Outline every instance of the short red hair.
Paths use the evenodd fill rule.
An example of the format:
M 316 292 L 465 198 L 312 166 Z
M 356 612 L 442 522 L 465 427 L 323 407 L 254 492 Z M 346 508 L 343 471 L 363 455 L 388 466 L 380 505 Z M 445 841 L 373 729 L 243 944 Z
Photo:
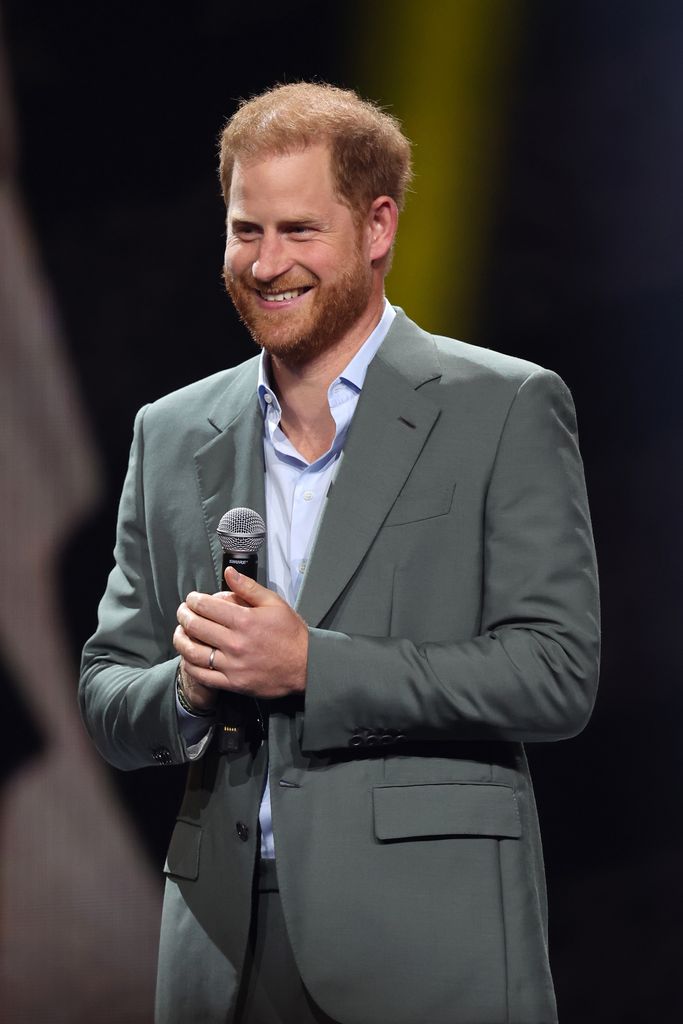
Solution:
M 359 216 L 365 215 L 374 199 L 381 195 L 391 196 L 401 210 L 412 177 L 411 160 L 411 144 L 401 131 L 400 122 L 371 102 L 364 100 L 354 92 L 323 83 L 300 82 L 293 84 L 276 86 L 247 101 L 243 101 L 222 132 L 220 147 L 220 177 L 224 200 L 228 204 L 234 163 L 302 150 L 311 145 L 323 143 L 329 145 L 333 177 L 339 198 Z

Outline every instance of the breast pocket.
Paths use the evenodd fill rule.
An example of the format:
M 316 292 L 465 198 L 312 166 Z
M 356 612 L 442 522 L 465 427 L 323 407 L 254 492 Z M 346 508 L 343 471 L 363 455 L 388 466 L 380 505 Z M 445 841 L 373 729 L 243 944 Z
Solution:
M 377 839 L 382 842 L 434 837 L 465 836 L 520 838 L 521 834 L 521 822 L 513 789 L 506 785 L 467 783 L 438 783 L 397 786 L 377 786 L 373 791 L 374 832 Z
M 398 496 L 385 522 L 384 526 L 392 526 L 429 519 L 448 514 L 452 506 L 455 487 L 453 480 L 434 484 L 434 480 L 420 489 L 414 483 Z

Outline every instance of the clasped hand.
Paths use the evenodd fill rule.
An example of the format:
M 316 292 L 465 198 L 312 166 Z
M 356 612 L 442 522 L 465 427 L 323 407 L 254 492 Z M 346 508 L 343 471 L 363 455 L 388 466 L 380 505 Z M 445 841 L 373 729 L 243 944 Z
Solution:
M 214 705 L 221 689 L 269 699 L 305 690 L 308 647 L 308 628 L 303 620 L 281 597 L 229 567 L 224 575 L 231 591 L 212 595 L 196 592 L 191 592 L 177 610 L 178 625 L 173 636 L 174 647 L 181 656 L 184 689 L 192 704 L 200 709 Z M 213 668 L 209 667 L 213 647 Z

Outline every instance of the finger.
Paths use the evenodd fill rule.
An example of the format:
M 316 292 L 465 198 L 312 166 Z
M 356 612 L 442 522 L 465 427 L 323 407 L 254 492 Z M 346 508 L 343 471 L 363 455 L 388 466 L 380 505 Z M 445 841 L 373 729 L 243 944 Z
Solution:
M 179 623 L 190 638 L 212 647 L 224 646 L 226 639 L 225 628 L 227 623 L 220 621 L 216 614 L 209 616 L 204 613 L 208 602 L 214 600 L 208 595 L 197 595 L 204 600 L 198 602 L 197 608 L 191 608 L 187 602 L 183 602 L 178 608 L 177 617 Z
M 239 573 L 231 566 L 227 566 L 224 575 L 226 582 L 232 592 L 253 607 L 271 605 L 281 603 L 281 598 L 272 591 L 262 586 L 255 581 L 244 575 Z
M 238 595 L 233 595 L 233 600 L 227 600 L 222 596 L 191 592 L 184 603 L 186 616 L 193 616 L 229 629 L 241 631 L 246 625 L 244 618 L 245 612 L 248 608 Z M 197 626 L 194 622 L 188 631 L 194 633 Z M 181 624 L 185 625 L 185 621 L 181 620 Z
M 185 672 L 193 681 L 209 688 L 239 693 L 249 693 L 249 688 L 238 668 L 230 666 L 228 657 L 219 649 L 215 649 L 213 668 L 209 668 L 211 649 L 205 645 L 193 642 L 180 625 L 174 631 L 173 643 L 176 650 L 183 658 Z
M 218 648 L 197 641 L 187 634 L 180 624 L 176 629 L 173 636 L 173 644 L 177 652 L 190 664 L 194 667 L 211 671 L 211 652 L 215 651 L 212 664 L 215 666 Z
M 249 605 L 239 596 L 229 591 L 220 591 L 211 595 L 221 600 L 242 607 L 248 607 Z
M 180 624 L 176 629 L 173 636 L 173 644 L 177 652 L 183 658 L 186 670 L 193 680 L 209 687 L 216 688 L 227 688 L 228 680 L 221 668 L 222 662 L 220 650 L 193 641 L 185 632 Z M 213 661 L 213 668 L 209 668 L 211 650 L 215 650 Z
M 173 636 L 173 644 L 175 649 L 185 660 L 190 665 L 194 668 L 208 668 L 212 647 L 197 641 L 187 634 L 182 625 L 178 625 L 175 630 Z

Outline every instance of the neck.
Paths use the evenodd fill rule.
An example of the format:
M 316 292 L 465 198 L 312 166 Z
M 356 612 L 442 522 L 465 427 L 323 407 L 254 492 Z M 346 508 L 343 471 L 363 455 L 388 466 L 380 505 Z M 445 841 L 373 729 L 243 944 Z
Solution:
M 335 433 L 335 423 L 330 411 L 328 397 L 328 388 L 359 350 L 380 321 L 384 306 L 384 297 L 382 293 L 377 301 L 368 306 L 364 315 L 344 337 L 328 350 L 319 354 L 303 365 L 289 366 L 274 356 L 270 357 L 274 386 L 282 409 L 281 428 L 299 452 L 309 461 L 313 461 L 330 449 Z

